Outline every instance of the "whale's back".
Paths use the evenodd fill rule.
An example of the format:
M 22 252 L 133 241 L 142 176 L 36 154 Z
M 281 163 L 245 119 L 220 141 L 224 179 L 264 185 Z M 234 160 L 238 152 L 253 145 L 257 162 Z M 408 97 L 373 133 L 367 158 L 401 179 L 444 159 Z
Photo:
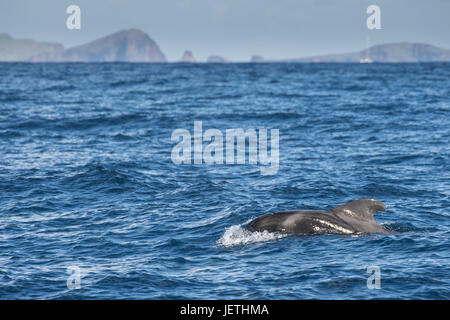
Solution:
M 331 230 L 336 224 L 333 220 L 333 216 L 326 212 L 322 211 L 287 211 L 285 212 L 280 212 L 264 215 L 250 222 L 248 229 L 255 231 L 260 231 L 279 232 L 301 234 L 309 234 L 334 232 Z
M 374 220 L 374 216 L 375 212 L 387 209 L 382 203 L 374 199 L 358 199 L 332 209 L 327 211 L 289 211 L 267 214 L 256 219 L 249 223 L 248 229 L 255 231 L 262 231 L 292 233 L 297 234 L 322 234 L 326 233 L 335 234 L 347 234 L 367 232 L 380 233 L 384 233 L 389 232 Z

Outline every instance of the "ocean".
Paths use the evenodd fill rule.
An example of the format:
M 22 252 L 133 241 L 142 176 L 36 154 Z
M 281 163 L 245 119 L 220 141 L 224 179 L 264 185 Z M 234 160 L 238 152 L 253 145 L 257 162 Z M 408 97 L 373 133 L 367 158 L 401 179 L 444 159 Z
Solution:
M 46 64 L 0 63 L 0 299 L 450 299 L 450 210 L 450 64 L 342 64 L 248 63 L 213 64 L 51 63 Z M 203 130 L 216 129 L 225 134 L 227 129 L 279 129 L 279 166 L 275 174 L 261 174 L 261 164 L 238 164 L 174 163 L 171 156 L 175 143 L 171 138 L 175 129 L 184 129 L 193 134 L 195 121 L 202 121 Z M 376 214 L 376 220 L 394 233 L 390 234 L 292 236 L 276 233 L 247 231 L 246 226 L 251 219 L 270 212 L 300 209 L 326 210 L 357 198 L 374 198 L 384 203 L 388 210 Z M 377 270 L 378 287 L 371 286 L 373 270 Z

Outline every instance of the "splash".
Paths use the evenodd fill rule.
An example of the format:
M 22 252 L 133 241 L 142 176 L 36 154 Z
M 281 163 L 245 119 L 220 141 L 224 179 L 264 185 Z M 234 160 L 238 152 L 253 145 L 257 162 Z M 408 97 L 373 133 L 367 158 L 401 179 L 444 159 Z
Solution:
M 287 235 L 279 233 L 274 233 L 266 231 L 261 232 L 257 231 L 253 232 L 246 229 L 240 225 L 235 225 L 226 229 L 226 230 L 222 237 L 217 241 L 217 245 L 222 246 L 229 247 L 239 245 L 243 245 L 251 243 L 263 242 L 275 240 L 283 238 L 287 236 Z

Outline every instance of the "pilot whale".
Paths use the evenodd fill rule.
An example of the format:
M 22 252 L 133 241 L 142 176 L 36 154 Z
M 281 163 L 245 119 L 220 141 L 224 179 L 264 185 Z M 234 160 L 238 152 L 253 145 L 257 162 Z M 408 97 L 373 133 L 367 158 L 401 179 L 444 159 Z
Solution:
M 374 216 L 376 212 L 386 210 L 386 206 L 379 201 L 374 199 L 358 199 L 339 206 L 327 211 L 316 211 L 312 210 L 302 211 L 291 211 L 272 213 L 257 218 L 249 223 L 248 229 L 252 231 L 264 231 L 303 235 L 318 234 L 346 234 L 369 233 L 389 233 L 389 231 L 375 221 Z

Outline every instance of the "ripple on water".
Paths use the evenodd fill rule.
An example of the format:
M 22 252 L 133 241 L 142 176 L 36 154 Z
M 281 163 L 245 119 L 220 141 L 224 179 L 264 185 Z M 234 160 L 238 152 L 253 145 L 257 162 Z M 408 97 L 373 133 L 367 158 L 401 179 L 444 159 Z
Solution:
M 71 299 L 77 298 L 206 299 L 322 299 L 375 298 L 448 299 L 450 290 L 448 208 L 450 203 L 448 102 L 450 83 L 450 64 L 192 64 L 78 64 L 0 64 L 0 283 L 0 299 L 30 298 Z M 174 165 L 170 158 L 173 145 L 170 134 L 179 127 L 192 133 L 194 120 L 203 120 L 203 129 L 274 128 L 280 131 L 280 166 L 276 176 L 262 176 L 258 165 Z M 394 234 L 345 236 L 332 235 L 296 236 L 247 230 L 246 225 L 253 218 L 272 212 L 297 209 L 329 209 L 350 200 L 374 197 L 386 204 L 388 211 L 377 213 L 376 219 Z M 380 266 L 382 290 L 367 290 L 367 266 Z M 83 275 L 80 290 L 68 290 L 66 283 L 70 266 L 79 266 Z

